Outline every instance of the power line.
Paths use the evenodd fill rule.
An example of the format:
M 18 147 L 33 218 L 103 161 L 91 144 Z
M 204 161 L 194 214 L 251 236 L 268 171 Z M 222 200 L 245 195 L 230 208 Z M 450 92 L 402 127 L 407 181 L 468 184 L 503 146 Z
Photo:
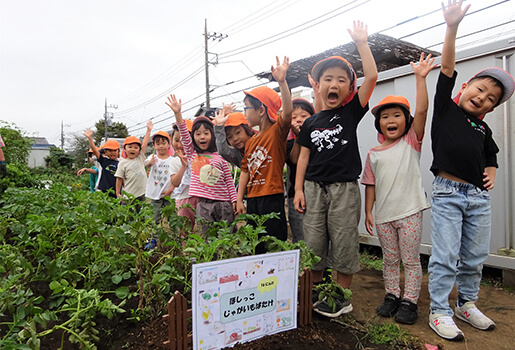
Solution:
M 220 58 L 225 58 L 229 57 L 253 50 L 263 46 L 285 38 L 320 24 L 340 15 L 365 4 L 366 3 L 372 0 L 367 0 L 357 5 L 343 11 L 334 14 L 334 12 L 351 5 L 361 0 L 354 0 L 333 10 L 315 18 L 289 29 L 279 33 L 255 42 L 241 47 L 236 49 L 230 50 L 219 55 Z M 308 24 L 330 15 L 331 16 L 317 22 L 305 28 L 301 28 Z M 293 32 L 289 34 L 285 34 L 289 32 Z M 257 45 L 261 43 L 264 44 Z

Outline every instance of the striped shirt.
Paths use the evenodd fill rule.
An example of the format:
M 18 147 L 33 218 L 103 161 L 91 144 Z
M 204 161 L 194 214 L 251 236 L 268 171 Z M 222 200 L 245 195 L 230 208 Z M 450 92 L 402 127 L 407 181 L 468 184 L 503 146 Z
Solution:
M 188 131 L 185 122 L 177 124 L 181 136 L 181 140 L 187 157 L 192 169 L 189 195 L 192 196 L 213 200 L 231 202 L 236 202 L 237 197 L 235 188 L 228 163 L 217 153 L 207 153 L 198 154 L 194 149 L 190 133 Z

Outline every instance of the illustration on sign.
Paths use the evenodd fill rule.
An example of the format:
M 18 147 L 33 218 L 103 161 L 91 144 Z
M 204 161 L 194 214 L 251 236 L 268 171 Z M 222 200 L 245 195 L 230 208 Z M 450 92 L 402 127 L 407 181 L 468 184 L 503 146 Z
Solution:
M 203 350 L 212 350 L 259 338 L 266 335 L 296 328 L 298 271 L 299 250 L 246 257 L 193 265 L 193 285 L 192 296 L 194 349 Z

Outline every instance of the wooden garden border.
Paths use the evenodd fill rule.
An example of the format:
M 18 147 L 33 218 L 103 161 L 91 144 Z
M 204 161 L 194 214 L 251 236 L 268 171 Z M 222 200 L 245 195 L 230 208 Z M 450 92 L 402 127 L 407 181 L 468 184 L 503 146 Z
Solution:
M 168 313 L 162 317 L 168 321 L 168 340 L 162 343 L 171 350 L 186 350 L 191 348 L 192 344 L 192 334 L 188 334 L 188 318 L 192 318 L 192 309 L 187 309 L 187 300 L 180 292 L 176 291 L 168 303 Z M 312 288 L 313 284 L 311 271 L 306 268 L 301 273 L 299 277 L 298 302 L 297 313 L 298 311 L 297 326 L 303 326 L 312 322 Z

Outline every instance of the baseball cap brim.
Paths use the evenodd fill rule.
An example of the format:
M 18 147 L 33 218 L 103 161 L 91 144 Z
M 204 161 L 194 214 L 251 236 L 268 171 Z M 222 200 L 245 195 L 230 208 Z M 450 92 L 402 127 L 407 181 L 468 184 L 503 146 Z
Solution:
M 492 77 L 500 81 L 504 88 L 504 93 L 500 100 L 499 105 L 505 102 L 511 97 L 515 90 L 515 82 L 513 78 L 509 73 L 502 69 L 497 67 L 488 67 L 475 74 L 471 79 L 485 76 Z

